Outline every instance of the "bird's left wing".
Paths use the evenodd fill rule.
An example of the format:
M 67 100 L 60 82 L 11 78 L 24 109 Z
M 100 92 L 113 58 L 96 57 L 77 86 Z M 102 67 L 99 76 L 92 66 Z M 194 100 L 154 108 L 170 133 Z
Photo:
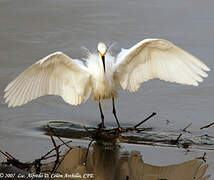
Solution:
M 123 89 L 127 89 L 132 92 L 136 91 L 142 83 L 151 79 L 158 78 L 165 81 L 174 82 L 182 84 L 198 86 L 198 82 L 202 82 L 203 81 L 202 77 L 206 77 L 208 76 L 206 72 L 210 70 L 204 63 L 194 56 L 185 51 L 166 40 L 158 39 L 145 39 L 129 49 L 123 50 L 118 54 L 115 65 L 114 74 L 115 81 L 119 83 Z
M 87 67 L 79 60 L 72 59 L 63 53 L 61 52 L 56 52 L 38 61 L 32 65 L 28 68 L 9 84 L 6 88 L 4 97 L 9 107 L 19 106 L 28 102 L 41 96 L 48 95 L 57 95 L 62 97 L 68 104 L 76 105 L 86 101 L 90 95 L 91 92 L 90 75 L 87 70 Z

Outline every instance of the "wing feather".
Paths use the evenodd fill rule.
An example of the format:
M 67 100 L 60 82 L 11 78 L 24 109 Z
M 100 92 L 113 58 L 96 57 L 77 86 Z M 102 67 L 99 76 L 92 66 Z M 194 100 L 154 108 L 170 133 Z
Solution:
M 174 82 L 182 84 L 198 86 L 198 82 L 202 82 L 204 78 L 209 75 L 204 71 L 210 71 L 209 67 L 205 65 L 202 61 L 197 58 L 184 50 L 176 46 L 170 42 L 165 40 L 159 39 L 145 39 L 129 49 L 123 50 L 118 54 L 114 68 L 114 77 L 120 84 L 123 89 L 127 89 L 132 92 L 136 91 L 142 83 L 147 81 L 151 79 L 158 78 L 165 81 Z
M 41 96 L 48 95 L 58 95 L 62 97 L 66 102 L 70 104 L 75 105 L 85 102 L 91 94 L 91 90 L 90 75 L 88 71 L 86 66 L 78 60 L 75 59 L 74 61 L 69 57 L 61 52 L 56 52 L 38 61 L 34 64 L 28 68 L 9 84 L 5 89 L 5 93 L 4 98 L 9 107 L 19 106 L 28 102 Z

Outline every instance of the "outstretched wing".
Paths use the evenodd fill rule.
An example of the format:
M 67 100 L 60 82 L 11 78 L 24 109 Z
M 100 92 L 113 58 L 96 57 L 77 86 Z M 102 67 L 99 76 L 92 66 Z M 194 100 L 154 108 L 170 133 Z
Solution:
M 198 86 L 198 82 L 202 82 L 203 81 L 202 77 L 206 77 L 208 76 L 206 72 L 211 70 L 201 61 L 197 58 L 180 48 L 168 41 L 159 39 L 145 39 L 129 49 L 126 50 L 124 49 L 119 53 L 116 60 L 114 77 L 116 82 L 117 80 L 123 89 L 127 89 L 132 92 L 136 91 L 140 87 L 141 83 L 145 82 L 151 79 L 158 78 L 165 81 L 174 82 L 182 84 Z
M 58 95 L 62 97 L 68 104 L 76 105 L 86 101 L 90 95 L 91 92 L 90 75 L 87 71 L 87 67 L 79 60 L 74 60 L 69 57 L 61 52 L 55 52 L 32 65 L 22 73 L 6 87 L 4 97 L 9 107 L 13 107 L 22 105 L 28 102 L 41 96 L 48 95 Z

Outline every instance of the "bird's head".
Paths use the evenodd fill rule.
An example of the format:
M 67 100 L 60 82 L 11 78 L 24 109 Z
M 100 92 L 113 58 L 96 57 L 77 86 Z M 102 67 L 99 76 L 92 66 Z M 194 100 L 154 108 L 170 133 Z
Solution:
M 105 73 L 105 55 L 107 51 L 107 47 L 103 42 L 99 42 L 98 45 L 97 50 L 98 48 L 98 52 L 101 57 L 103 65 L 104 71 Z
M 103 42 L 99 42 L 97 48 L 98 48 L 98 52 L 100 55 L 101 56 L 105 56 L 105 55 L 107 51 L 107 47 Z

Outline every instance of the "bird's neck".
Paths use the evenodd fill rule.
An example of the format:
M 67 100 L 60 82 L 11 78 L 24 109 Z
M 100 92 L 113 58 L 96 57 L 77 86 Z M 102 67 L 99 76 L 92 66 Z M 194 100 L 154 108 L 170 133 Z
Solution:
M 106 67 L 105 56 L 101 56 L 102 62 L 104 73 L 106 72 Z

